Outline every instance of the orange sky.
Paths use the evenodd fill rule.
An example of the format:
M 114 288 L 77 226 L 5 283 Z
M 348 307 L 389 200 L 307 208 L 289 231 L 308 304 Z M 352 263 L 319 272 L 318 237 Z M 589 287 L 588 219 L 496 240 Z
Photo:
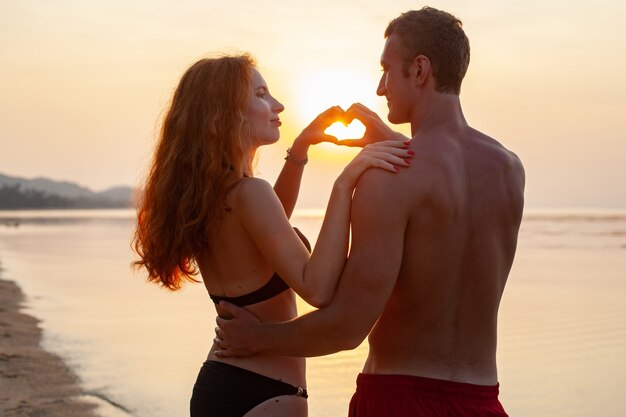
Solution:
M 258 174 L 272 181 L 278 173 L 286 147 L 313 114 L 329 105 L 363 101 L 386 117 L 386 103 L 375 95 L 384 27 L 398 13 L 423 5 L 412 1 L 318 1 L 313 9 L 305 1 L 229 2 L 191 0 L 179 2 L 157 0 L 89 2 L 74 0 L 47 1 L 0 2 L 0 173 L 26 177 L 43 176 L 80 183 L 97 191 L 115 185 L 135 185 L 142 176 L 150 156 L 157 122 L 181 73 L 200 56 L 215 51 L 249 51 L 258 58 L 260 68 L 274 93 L 286 106 L 281 142 L 262 150 Z M 461 96 L 467 120 L 475 127 L 496 138 L 520 155 L 527 168 L 527 207 L 626 207 L 626 79 L 626 62 L 622 56 L 626 46 L 626 3 L 619 1 L 535 1 L 517 2 L 448 0 L 428 3 L 460 16 L 472 46 L 472 58 Z M 300 207 L 324 207 L 331 183 L 351 153 L 327 148 L 311 151 Z M 408 134 L 407 126 L 398 128 Z

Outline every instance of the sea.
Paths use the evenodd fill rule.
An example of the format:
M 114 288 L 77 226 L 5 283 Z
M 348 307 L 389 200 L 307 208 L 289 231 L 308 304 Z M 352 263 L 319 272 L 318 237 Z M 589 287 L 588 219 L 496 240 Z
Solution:
M 41 320 L 44 348 L 60 356 L 78 376 L 86 394 L 84 400 L 97 404 L 101 417 L 187 417 L 192 386 L 214 336 L 215 312 L 203 286 L 195 283 L 173 293 L 146 282 L 144 273 L 129 267 L 135 257 L 130 246 L 134 220 L 133 210 L 48 210 L 44 211 L 0 211 L 0 277 L 15 281 L 26 295 L 25 312 Z M 626 417 L 626 224 L 626 210 L 575 210 L 527 210 L 522 223 L 517 254 L 500 307 L 499 322 L 498 359 L 501 400 L 511 417 Z M 368 349 L 366 341 L 358 349 L 307 360 L 310 417 L 344 416 Z M 291 221 L 315 243 L 321 225 L 323 210 L 298 210 Z M 299 312 L 308 312 L 311 308 L 300 301 Z

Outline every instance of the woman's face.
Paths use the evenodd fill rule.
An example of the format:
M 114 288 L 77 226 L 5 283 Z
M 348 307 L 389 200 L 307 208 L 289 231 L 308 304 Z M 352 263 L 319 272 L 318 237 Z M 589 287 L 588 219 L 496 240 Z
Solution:
M 251 127 L 251 142 L 256 146 L 274 143 L 280 138 L 279 129 L 281 122 L 278 115 L 284 110 L 284 106 L 271 95 L 264 79 L 256 68 L 252 68 L 251 86 L 252 90 L 245 113 Z

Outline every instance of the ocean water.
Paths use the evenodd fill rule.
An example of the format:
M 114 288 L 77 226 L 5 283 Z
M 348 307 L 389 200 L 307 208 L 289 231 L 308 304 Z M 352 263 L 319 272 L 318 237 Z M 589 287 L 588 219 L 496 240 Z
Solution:
M 89 395 L 85 398 L 100 404 L 102 417 L 187 417 L 188 402 L 195 377 L 214 335 L 215 311 L 202 285 L 190 285 L 175 294 L 146 283 L 143 274 L 133 272 L 129 265 L 133 258 L 130 243 L 134 212 L 122 210 L 99 211 L 0 211 L 0 275 L 17 282 L 27 295 L 27 312 L 42 320 L 45 348 L 61 356 L 76 372 Z M 523 221 L 516 258 L 500 308 L 498 356 L 502 402 L 512 417 L 625 416 L 626 400 L 623 394 L 626 383 L 626 211 L 560 211 L 528 211 Z M 355 350 L 308 360 L 309 414 L 313 417 L 347 416 L 347 406 L 367 350 L 366 343 Z M 314 243 L 321 223 L 321 212 L 298 211 L 293 221 Z M 301 303 L 300 312 L 308 311 L 309 307 Z

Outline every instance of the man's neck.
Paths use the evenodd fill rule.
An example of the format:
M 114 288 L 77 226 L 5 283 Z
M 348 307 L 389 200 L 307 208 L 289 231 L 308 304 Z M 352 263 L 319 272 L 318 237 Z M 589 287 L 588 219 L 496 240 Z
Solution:
M 449 94 L 433 93 L 429 99 L 423 101 L 421 105 L 417 106 L 415 111 L 411 119 L 411 132 L 413 137 L 423 132 L 441 129 L 461 129 L 468 126 L 462 111 L 459 95 Z

